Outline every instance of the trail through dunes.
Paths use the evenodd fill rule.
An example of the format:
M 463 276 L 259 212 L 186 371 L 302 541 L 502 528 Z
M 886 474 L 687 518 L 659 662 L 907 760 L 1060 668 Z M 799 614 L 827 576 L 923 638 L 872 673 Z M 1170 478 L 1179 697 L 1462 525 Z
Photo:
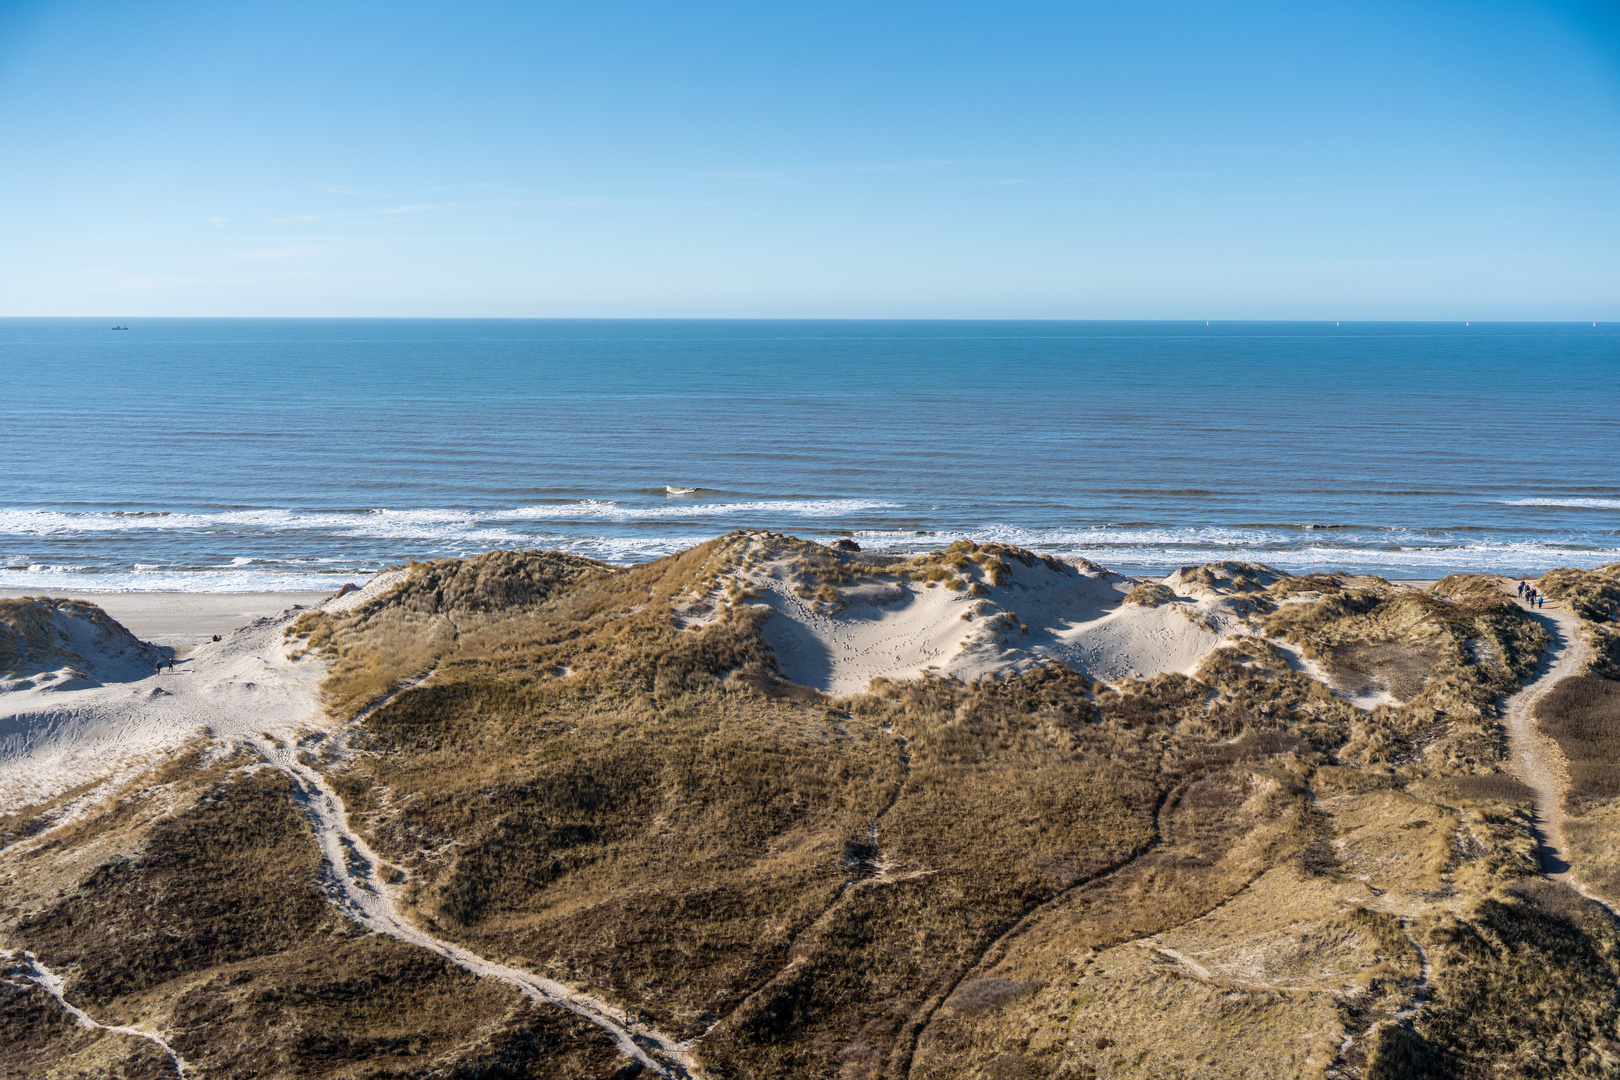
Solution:
M 69 687 L 58 679 L 13 680 L 0 697 L 0 805 L 27 805 L 92 782 L 95 790 L 56 809 L 47 827 L 26 837 L 31 847 L 119 789 L 122 781 L 205 732 L 222 747 L 253 746 L 274 767 L 291 777 L 324 858 L 328 879 L 322 884 L 331 902 L 361 926 L 436 953 L 476 975 L 494 978 L 539 1001 L 564 1008 L 607 1030 L 625 1054 L 656 1074 L 673 1078 L 698 1077 L 687 1046 L 632 1020 L 622 1010 L 549 979 L 487 960 L 420 930 L 399 913 L 382 878 L 382 860 L 348 825 L 345 805 L 322 776 L 300 758 L 299 737 L 331 726 L 318 709 L 317 692 L 326 665 L 289 654 L 283 631 L 301 611 L 293 609 L 276 618 L 261 619 L 180 661 L 174 673 L 145 668 L 123 670 L 109 664 L 85 665 L 109 681 L 79 678 Z M 63 981 L 25 953 L 17 972 L 48 990 L 81 1024 L 149 1039 L 161 1045 L 179 1072 L 187 1068 L 162 1037 L 146 1030 L 100 1025 L 63 999 Z M 395 572 L 378 575 L 365 588 L 327 601 L 325 609 L 340 612 L 385 591 L 404 576 Z M 415 678 L 353 718 L 355 722 L 422 681 Z M 119 659 L 129 635 L 115 624 Z
M 20 960 L 11 950 L 0 950 L 0 956 L 13 964 L 12 973 L 43 987 L 83 1028 L 142 1038 L 156 1044 L 168 1058 L 177 1076 L 184 1077 L 189 1067 L 162 1036 L 149 1030 L 132 1026 L 106 1025 L 95 1020 L 82 1010 L 67 1002 L 64 992 L 65 980 L 61 976 L 42 965 L 32 953 L 22 952 Z
M 1588 649 L 1578 636 L 1579 619 L 1572 613 L 1554 608 L 1533 613 L 1554 640 L 1537 678 L 1504 702 L 1504 714 L 1512 750 L 1511 761 L 1514 772 L 1534 792 L 1533 807 L 1543 869 L 1547 876 L 1565 883 L 1620 916 L 1613 906 L 1589 891 L 1571 872 L 1563 836 L 1563 792 L 1567 783 L 1562 755 L 1556 744 L 1539 731 L 1532 717 L 1535 706 L 1560 680 L 1580 674 L 1588 658 Z
M 270 764 L 290 776 L 297 785 L 298 799 L 308 815 L 324 857 L 329 878 L 325 885 L 330 900 L 352 920 L 374 931 L 429 950 L 479 976 L 498 979 L 538 1001 L 567 1009 L 609 1031 L 623 1052 L 657 1074 L 676 1079 L 700 1076 L 688 1053 L 689 1047 L 634 1021 L 620 1009 L 537 975 L 490 961 L 417 928 L 399 913 L 382 874 L 383 861 L 348 824 L 346 808 L 338 795 L 316 771 L 299 760 L 299 747 L 260 738 L 252 741 Z

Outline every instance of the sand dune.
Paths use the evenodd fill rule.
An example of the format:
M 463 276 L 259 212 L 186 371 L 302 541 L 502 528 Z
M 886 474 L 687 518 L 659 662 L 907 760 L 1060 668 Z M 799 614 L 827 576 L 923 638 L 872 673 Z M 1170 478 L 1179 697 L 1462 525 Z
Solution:
M 126 681 L 154 671 L 156 662 L 168 654 L 139 639 L 93 604 L 66 598 L 0 600 L 0 693 L 35 688 L 59 688 L 65 678 L 79 686 L 101 681 Z
M 805 569 L 797 547 L 764 536 L 756 541 L 752 567 L 735 575 L 738 584 L 758 594 L 754 601 L 773 612 L 763 628 L 786 678 L 835 694 L 859 693 L 872 678 L 910 678 L 929 672 L 969 679 L 1024 670 L 1044 662 L 1060 662 L 1103 681 L 1147 677 L 1167 671 L 1191 672 L 1203 657 L 1233 634 L 1248 633 L 1245 602 L 1207 586 L 1186 584 L 1176 573 L 1158 583 L 1166 586 L 1152 602 L 1126 602 L 1144 581 L 1117 574 L 1080 560 L 1006 558 L 1000 576 L 970 559 L 954 571 L 959 588 L 907 574 L 903 560 L 850 556 L 845 561 L 859 569 L 863 580 L 839 586 L 837 603 L 816 602 L 813 570 Z
M 266 734 L 281 736 L 322 721 L 317 699 L 325 664 L 310 658 L 290 659 L 282 630 L 306 608 L 296 607 L 253 621 L 217 642 L 205 641 L 159 673 L 156 660 L 171 656 L 169 649 L 142 642 L 91 604 L 74 601 L 5 601 L 14 620 L 19 614 L 51 618 L 54 645 L 0 671 L 0 806 L 13 808 L 43 802 L 84 784 L 114 780 L 205 733 L 226 741 Z M 392 586 L 404 575 L 394 572 L 377 576 L 363 589 L 326 602 L 335 608 L 352 606 Z
M 873 678 L 908 679 L 930 673 L 970 680 L 1060 662 L 1106 683 L 1195 669 L 1205 656 L 1235 636 L 1252 633 L 1248 602 L 1223 585 L 1231 574 L 1271 572 L 1237 565 L 1180 570 L 1154 583 L 1121 575 L 1081 560 L 1042 559 L 1012 548 L 966 546 L 930 556 L 933 562 L 840 552 L 763 532 L 750 538 L 746 558 L 721 584 L 712 601 L 760 605 L 771 612 L 762 629 L 785 678 L 838 696 L 863 691 Z M 305 608 L 293 607 L 191 649 L 171 671 L 153 672 L 169 649 L 140 641 L 91 605 L 72 601 L 37 602 L 34 619 L 54 620 L 55 645 L 0 680 L 0 803 L 14 806 L 40 802 L 96 780 L 120 776 L 206 732 L 221 740 L 287 735 L 321 721 L 316 699 L 325 664 L 306 655 L 294 660 L 281 635 Z M 362 588 L 321 602 L 328 611 L 346 610 L 396 585 L 405 571 L 381 573 Z

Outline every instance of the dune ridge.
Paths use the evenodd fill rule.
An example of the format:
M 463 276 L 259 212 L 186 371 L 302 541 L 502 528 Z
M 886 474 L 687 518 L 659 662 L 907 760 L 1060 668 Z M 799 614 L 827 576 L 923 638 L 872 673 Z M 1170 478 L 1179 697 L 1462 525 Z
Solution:
M 0 1048 L 0 1065 L 20 1072 L 156 1054 L 110 1041 L 116 1027 L 155 1033 L 191 1073 L 225 1072 L 248 1060 L 265 1075 L 433 1075 L 807 1077 L 989 1080 L 1284 1075 L 1330 1079 L 1603 1071 L 1620 1011 L 1620 933 L 1608 910 L 1551 876 L 1535 812 L 1550 796 L 1517 780 L 1509 757 L 1530 702 L 1578 662 L 1605 663 L 1599 647 L 1543 668 L 1549 646 L 1563 643 L 1495 577 L 1459 574 L 1423 589 L 1340 575 L 1290 576 L 1253 563 L 1213 563 L 1145 581 L 1003 545 L 964 543 L 906 559 L 832 548 L 771 533 L 738 533 L 629 569 L 555 552 L 502 552 L 411 565 L 330 601 L 247 626 L 197 653 L 193 685 L 154 695 L 171 675 L 0 695 L 32 739 L 0 748 L 0 780 L 55 773 L 58 794 L 0 817 L 0 947 L 35 964 L 0 985 L 0 1018 L 26 1037 Z M 1609 792 L 1612 764 L 1586 755 L 1584 801 Z M 1612 575 L 1559 579 L 1572 596 L 1606 597 Z M 1573 752 L 1597 722 L 1584 713 L 1553 732 Z M 109 1027 L 59 1031 L 64 1000 Z M 45 701 L 81 725 L 37 723 Z M 1568 857 L 1582 873 L 1583 834 L 1569 832 Z M 53 998 L 31 974 L 63 973 Z

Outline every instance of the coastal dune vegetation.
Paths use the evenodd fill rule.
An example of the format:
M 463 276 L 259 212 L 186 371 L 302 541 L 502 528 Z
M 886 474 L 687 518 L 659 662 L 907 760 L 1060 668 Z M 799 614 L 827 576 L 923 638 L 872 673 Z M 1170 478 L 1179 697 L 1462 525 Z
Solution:
M 411 565 L 390 587 L 288 617 L 278 647 L 326 669 L 319 706 L 293 748 L 331 786 L 404 917 L 435 940 L 566 985 L 688 1050 L 657 1067 L 712 1078 L 1444 1077 L 1606 1075 L 1620 1071 L 1620 934 L 1604 906 L 1543 873 L 1530 789 L 1512 773 L 1502 703 L 1538 674 L 1550 633 L 1494 576 L 1454 575 L 1426 589 L 1346 575 L 1291 576 L 1251 563 L 1211 563 L 1150 583 L 1007 546 L 964 543 L 911 559 L 836 550 L 778 534 L 740 532 L 628 569 L 554 552 L 504 552 Z M 0 1003 L 19 1038 L 0 1049 L 5 1069 L 58 1068 L 61 1075 L 163 1075 L 172 1065 L 145 1039 L 72 1025 L 32 972 L 62 973 L 65 998 L 101 1022 L 161 1031 L 191 1076 L 602 1077 L 646 1073 L 598 1024 L 346 918 L 310 830 L 309 793 L 249 745 L 198 737 L 74 821 L 33 830 L 20 807 L 0 872 L 0 940 L 14 968 Z M 1599 859 L 1620 785 L 1608 651 L 1613 569 L 1547 578 L 1579 607 L 1594 664 L 1541 700 L 1542 722 L 1570 760 L 1571 852 L 1594 896 L 1620 899 L 1620 874 Z

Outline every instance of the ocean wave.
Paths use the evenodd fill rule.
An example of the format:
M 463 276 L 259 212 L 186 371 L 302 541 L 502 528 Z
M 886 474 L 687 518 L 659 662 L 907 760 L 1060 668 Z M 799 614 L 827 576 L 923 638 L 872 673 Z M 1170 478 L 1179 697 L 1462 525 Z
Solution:
M 185 570 L 163 569 L 100 573 L 61 568 L 40 571 L 0 570 L 0 590 L 15 591 L 38 590 L 52 594 L 118 592 L 197 592 L 206 593 L 334 591 L 346 581 L 363 580 L 375 573 L 376 569 L 355 569 L 340 573 L 304 573 L 264 570 Z
M 1226 560 L 1262 562 L 1290 572 L 1337 570 L 1414 576 L 1460 572 L 1540 573 L 1561 566 L 1589 568 L 1620 560 L 1620 547 L 1601 547 L 1567 541 L 1555 542 L 1465 540 L 1431 534 L 1406 533 L 1393 542 L 1386 531 L 1357 544 L 1337 535 L 1333 542 L 1302 542 L 1300 534 L 1259 529 L 1249 534 L 1237 530 L 1210 528 L 1130 530 L 1045 530 L 1003 527 L 942 532 L 935 536 L 911 536 L 891 531 L 856 532 L 857 539 L 870 550 L 903 553 L 931 550 L 957 539 L 1007 543 L 1054 555 L 1082 557 L 1112 568 L 1162 568 Z
M 653 506 L 633 506 L 606 500 L 584 500 L 572 503 L 534 506 L 504 511 L 485 512 L 483 516 L 489 520 L 600 520 L 623 522 L 758 515 L 783 515 L 798 518 L 830 518 L 873 510 L 898 509 L 902 504 L 887 501 L 867 499 L 809 499 L 805 500 L 760 500 L 730 503 L 675 503 Z
M 972 531 L 946 530 L 924 535 L 914 530 L 858 530 L 854 534 L 867 551 L 906 554 L 938 549 L 957 539 L 1015 544 L 1045 554 L 1082 558 L 1126 573 L 1159 574 L 1179 566 L 1227 560 L 1261 562 L 1289 572 L 1339 571 L 1411 578 L 1437 577 L 1451 572 L 1540 573 L 1559 566 L 1592 567 L 1620 560 L 1620 547 L 1595 547 L 1569 542 L 1457 540 L 1360 546 L 1301 542 L 1296 532 L 1290 545 L 1259 540 L 1234 544 L 1231 530 L 1146 530 L 1133 536 L 1128 530 L 1036 530 L 1013 528 L 986 528 Z M 331 590 L 348 580 L 363 579 L 382 567 L 383 561 L 318 559 L 263 560 L 210 567 L 145 563 L 126 569 L 35 562 L 0 569 L 0 589 L 53 591 L 189 591 L 206 592 Z M 631 565 L 678 553 L 708 538 L 701 535 L 664 534 L 631 536 L 580 535 L 547 537 L 542 544 L 524 544 L 562 550 L 619 565 Z M 831 543 L 835 535 L 805 537 Z M 470 554 L 483 548 L 471 547 L 457 553 Z
M 1401 576 L 1437 576 L 1453 572 L 1539 573 L 1560 566 L 1592 567 L 1620 560 L 1620 547 L 1597 547 L 1571 542 L 1496 541 L 1410 534 L 1391 544 L 1389 532 L 1378 532 L 1378 545 L 1346 543 L 1336 534 L 1333 542 L 1303 542 L 1299 533 L 1271 532 L 1263 536 L 1248 536 L 1231 529 L 1051 530 L 1005 527 L 970 530 L 852 530 L 864 550 L 907 555 L 941 548 L 958 539 L 1007 543 L 1054 555 L 1085 558 L 1102 565 L 1136 571 L 1228 560 L 1262 562 L 1293 573 L 1333 570 Z M 705 538 L 688 536 L 591 537 L 558 538 L 550 546 L 620 565 L 639 563 L 685 550 Z M 842 534 L 805 534 L 806 538 L 830 544 Z
M 1291 528 L 1252 528 L 1221 526 L 1151 526 L 1143 528 L 1104 526 L 1076 529 L 1043 529 L 1020 526 L 986 526 L 972 529 L 939 531 L 931 536 L 917 538 L 930 547 L 965 538 L 980 542 L 996 541 L 1039 550 L 1058 549 L 1073 553 L 1122 547 L 1136 548 L 1151 547 L 1166 551 L 1224 549 L 1253 551 L 1294 549 L 1302 543 L 1300 532 Z M 893 533 L 856 531 L 856 536 L 889 536 Z M 1342 544 L 1351 542 L 1339 534 L 1331 543 Z M 1377 542 L 1387 542 L 1388 537 L 1380 536 Z M 1328 541 L 1314 541 L 1321 546 Z
M 1620 510 L 1620 499 L 1590 498 L 1564 498 L 1537 497 L 1512 500 L 1497 500 L 1501 505 L 1516 506 Z
M 211 513 L 68 512 L 45 510 L 0 509 L 0 535 L 48 537 L 86 533 L 196 532 L 223 529 L 275 532 L 310 531 L 381 538 L 432 539 L 451 537 L 495 543 L 524 541 L 529 535 L 513 531 L 510 525 L 527 521 L 620 523 L 735 517 L 833 518 L 870 511 L 900 508 L 898 503 L 872 499 L 787 499 L 738 502 L 669 503 L 647 506 L 628 505 L 610 500 L 589 500 L 498 509 L 384 508 L 351 511 L 272 509 L 219 511 Z
M 699 501 L 590 499 L 490 508 L 223 509 L 211 512 L 0 510 L 0 587 L 103 590 L 265 591 L 320 589 L 386 564 L 505 548 L 561 549 L 623 566 L 683 551 L 736 525 L 771 527 L 826 541 L 852 534 L 869 550 L 909 554 L 942 547 L 957 539 L 1002 542 L 1136 572 L 1223 560 L 1257 561 L 1292 571 L 1336 569 L 1415 577 L 1466 570 L 1520 573 L 1620 561 L 1620 531 L 1587 529 L 1519 534 L 1480 528 L 1428 529 L 1342 524 L 1324 512 L 1321 523 L 1182 525 L 1121 519 L 1095 525 L 1036 526 L 987 524 L 957 529 L 936 527 L 941 510 L 880 499 L 780 498 L 729 502 L 711 497 Z M 1617 498 L 1557 499 L 1557 505 L 1620 509 Z

